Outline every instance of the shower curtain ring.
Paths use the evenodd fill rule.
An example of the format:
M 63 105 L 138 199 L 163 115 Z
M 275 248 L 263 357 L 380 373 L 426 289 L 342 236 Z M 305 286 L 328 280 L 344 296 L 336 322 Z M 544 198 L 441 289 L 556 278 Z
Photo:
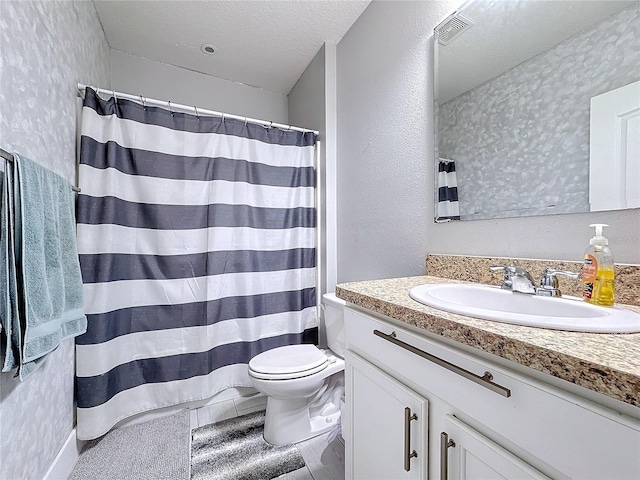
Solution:
M 146 110 L 146 104 L 142 95 L 139 95 L 140 99 L 140 101 L 144 109 Z
M 171 102 L 169 100 L 168 103 L 168 108 L 171 114 L 171 116 L 174 116 L 174 113 L 171 106 Z
M 197 107 L 195 105 L 194 107 L 195 113 L 198 120 L 199 122 L 200 118 Z
M 274 121 L 270 121 L 270 122 L 267 128 L 269 129 L 272 128 L 273 122 Z
M 116 104 L 117 104 L 117 99 L 118 101 L 115 90 L 112 90 L 112 95 Z
M 223 124 L 225 121 L 225 114 L 223 111 L 222 116 L 222 120 L 221 120 Z
M 244 125 L 246 128 L 247 124 L 247 117 L 245 117 L 244 120 Z

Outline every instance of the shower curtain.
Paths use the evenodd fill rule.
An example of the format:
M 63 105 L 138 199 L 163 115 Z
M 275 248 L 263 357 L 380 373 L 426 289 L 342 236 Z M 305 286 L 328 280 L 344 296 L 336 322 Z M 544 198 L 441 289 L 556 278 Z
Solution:
M 460 220 L 458 197 L 457 180 L 455 162 L 452 160 L 440 158 L 438 163 L 437 184 L 437 195 L 436 216 L 435 221 L 439 223 L 449 222 L 453 220 Z
M 317 343 L 315 244 L 315 170 L 313 164 L 316 134 L 265 127 L 236 120 L 197 116 L 142 105 L 125 99 L 103 99 L 87 87 L 83 109 L 79 174 L 81 193 L 78 198 L 78 244 L 88 322 L 87 333 L 76 339 L 77 434 L 80 439 L 92 439 L 104 434 L 119 421 L 137 413 L 210 397 L 228 387 L 251 386 L 246 365 L 254 355 L 275 347 L 298 343 Z

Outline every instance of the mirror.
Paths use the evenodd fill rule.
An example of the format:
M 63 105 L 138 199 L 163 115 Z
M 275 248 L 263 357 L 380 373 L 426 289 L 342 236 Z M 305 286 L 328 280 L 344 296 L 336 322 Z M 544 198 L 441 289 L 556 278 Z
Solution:
M 637 1 L 476 0 L 466 4 L 435 28 L 435 75 L 436 221 L 466 220 L 624 209 L 640 207 L 640 7 Z

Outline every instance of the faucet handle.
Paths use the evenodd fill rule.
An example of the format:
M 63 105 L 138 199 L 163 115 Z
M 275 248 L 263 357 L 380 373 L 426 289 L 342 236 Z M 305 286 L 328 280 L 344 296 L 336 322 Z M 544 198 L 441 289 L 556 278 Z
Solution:
M 510 265 L 493 265 L 488 268 L 493 271 L 503 271 L 505 278 L 507 278 L 517 274 L 524 274 L 527 272 L 524 269 Z
M 502 289 L 511 290 L 512 288 L 512 275 L 515 274 L 515 267 L 511 266 L 503 265 L 493 265 L 488 268 L 492 271 L 502 271 L 504 274 L 503 282 L 501 286 Z
M 561 292 L 559 289 L 559 285 L 557 275 L 562 275 L 574 279 L 579 279 L 579 274 L 574 272 L 558 270 L 550 267 L 545 269 L 545 270 L 541 278 L 540 285 L 538 292 L 539 295 L 550 296 L 561 296 Z
M 547 267 L 544 272 L 543 274 L 543 278 L 548 277 L 549 277 L 555 278 L 556 275 L 561 275 L 569 277 L 573 279 L 578 279 L 580 275 L 579 273 L 568 271 L 559 270 L 549 267 Z
M 510 266 L 502 265 L 495 265 L 488 268 L 493 271 L 504 271 L 505 277 L 511 277 L 517 275 L 526 277 L 531 278 L 527 270 L 523 268 L 509 265 Z
M 516 267 L 512 266 L 502 265 L 493 265 L 489 267 L 490 270 L 495 271 L 499 271 L 503 270 L 505 272 L 510 271 L 515 272 Z

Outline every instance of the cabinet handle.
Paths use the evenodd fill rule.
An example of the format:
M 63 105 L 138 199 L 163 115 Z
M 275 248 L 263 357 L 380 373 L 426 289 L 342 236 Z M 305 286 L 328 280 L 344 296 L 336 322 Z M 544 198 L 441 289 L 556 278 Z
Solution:
M 456 446 L 455 442 L 449 439 L 447 432 L 441 432 L 440 445 L 440 480 L 448 480 L 448 448 Z
M 411 421 L 418 419 L 417 415 L 411 413 L 411 409 L 409 407 L 405 407 L 404 414 L 404 468 L 406 472 L 410 471 L 410 459 L 419 456 L 415 450 L 410 452 L 411 432 Z
M 390 336 L 376 329 L 372 332 L 378 336 L 415 354 L 439 365 L 474 382 L 483 386 L 507 398 L 511 395 L 511 390 L 496 383 L 492 382 L 493 377 L 490 372 L 484 372 L 483 376 L 479 376 L 465 369 L 417 348 L 396 338 L 395 331 Z

